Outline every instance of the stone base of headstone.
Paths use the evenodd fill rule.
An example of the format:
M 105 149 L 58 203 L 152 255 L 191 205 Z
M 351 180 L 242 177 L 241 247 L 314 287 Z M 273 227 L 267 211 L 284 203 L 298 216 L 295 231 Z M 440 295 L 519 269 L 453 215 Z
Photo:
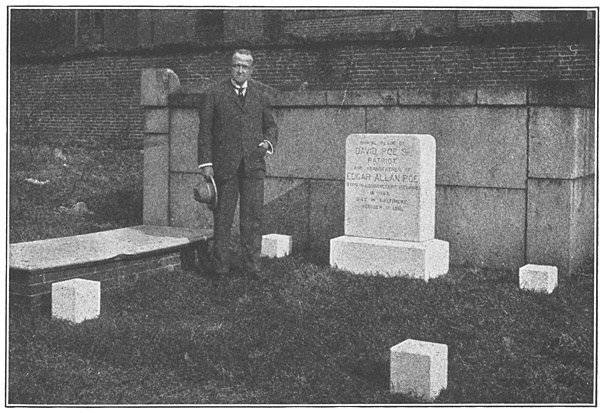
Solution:
M 537 292 L 551 294 L 558 284 L 558 269 L 554 266 L 528 264 L 520 268 L 519 273 L 519 287 L 522 289 Z
M 410 394 L 427 401 L 433 401 L 443 389 L 447 388 L 448 364 L 448 345 L 408 339 L 391 348 L 390 373 L 390 389 L 392 393 Z
M 273 258 L 283 257 L 291 254 L 292 246 L 292 237 L 287 235 L 277 234 L 267 234 L 262 236 L 262 241 L 261 256 Z
M 52 283 L 52 295 L 51 302 L 53 318 L 64 319 L 75 323 L 79 323 L 85 320 L 97 318 L 100 314 L 100 281 L 95 281 L 76 278 L 60 282 Z
M 330 265 L 337 268 L 359 274 L 379 274 L 387 276 L 404 276 L 426 280 L 446 274 L 449 270 L 449 242 L 436 239 L 418 242 L 347 236 L 342 236 L 330 240 Z

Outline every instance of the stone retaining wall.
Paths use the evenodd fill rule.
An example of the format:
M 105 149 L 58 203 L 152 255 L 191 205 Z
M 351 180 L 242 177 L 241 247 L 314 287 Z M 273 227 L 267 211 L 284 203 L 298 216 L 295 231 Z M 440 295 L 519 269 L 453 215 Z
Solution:
M 436 238 L 450 242 L 450 264 L 492 268 L 517 269 L 527 263 L 557 266 L 562 274 L 577 271 L 594 260 L 594 85 L 570 82 L 536 84 L 528 87 L 504 87 L 305 92 L 275 92 L 273 99 L 281 136 L 274 155 L 268 157 L 268 177 L 266 181 L 264 233 L 292 234 L 294 249 L 313 248 L 327 257 L 330 239 L 342 235 L 344 230 L 345 139 L 351 133 L 409 133 L 434 135 L 437 145 Z M 141 101 L 145 114 L 145 167 L 144 224 L 207 228 L 212 226 L 211 212 L 193 200 L 191 187 L 198 177 L 196 147 L 199 119 L 197 110 L 204 84 L 181 86 L 177 76 L 168 69 L 145 69 L 142 73 Z

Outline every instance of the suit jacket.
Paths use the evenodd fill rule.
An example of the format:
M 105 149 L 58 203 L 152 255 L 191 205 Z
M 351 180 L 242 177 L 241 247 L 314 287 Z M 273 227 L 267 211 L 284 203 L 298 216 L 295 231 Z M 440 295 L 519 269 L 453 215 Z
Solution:
M 261 91 L 257 82 L 249 80 L 244 104 L 242 105 L 229 79 L 213 86 L 205 94 L 200 112 L 200 125 L 198 141 L 198 164 L 212 163 L 215 176 L 218 180 L 226 179 L 235 174 L 242 159 L 244 160 L 246 176 L 256 178 L 264 178 L 266 171 L 265 158 L 266 150 L 258 145 L 268 139 L 275 147 L 278 136 L 277 125 L 268 103 L 268 99 Z

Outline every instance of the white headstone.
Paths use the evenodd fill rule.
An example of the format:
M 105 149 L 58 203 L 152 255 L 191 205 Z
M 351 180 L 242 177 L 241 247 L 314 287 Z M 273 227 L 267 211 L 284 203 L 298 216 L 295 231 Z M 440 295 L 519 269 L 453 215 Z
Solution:
M 77 278 L 52 284 L 52 295 L 51 297 L 52 317 L 67 320 L 75 323 L 79 323 L 85 320 L 97 318 L 100 314 L 100 282 L 96 281 L 80 279 Z
M 390 276 L 405 276 L 427 279 L 446 274 L 449 269 L 449 242 L 435 239 L 435 206 L 436 146 L 435 139 L 430 135 L 404 134 L 353 134 L 348 137 L 346 143 L 345 206 L 345 235 L 331 240 L 330 255 L 330 265 L 357 273 L 375 273 Z
M 541 292 L 551 294 L 558 284 L 558 269 L 554 266 L 528 264 L 520 268 L 519 273 L 519 288 L 536 292 Z
M 286 256 L 291 254 L 292 246 L 292 237 L 288 235 L 276 234 L 267 234 L 262 236 L 262 241 L 261 256 L 269 257 L 274 258 Z
M 435 399 L 443 389 L 447 388 L 448 364 L 448 345 L 409 339 L 391 348 L 391 362 L 390 367 L 391 393 L 411 394 L 424 400 L 431 401 Z
M 430 135 L 353 134 L 348 137 L 346 143 L 345 212 L 345 235 L 407 241 L 425 241 L 434 238 L 435 218 L 435 181 L 436 147 L 434 138 Z

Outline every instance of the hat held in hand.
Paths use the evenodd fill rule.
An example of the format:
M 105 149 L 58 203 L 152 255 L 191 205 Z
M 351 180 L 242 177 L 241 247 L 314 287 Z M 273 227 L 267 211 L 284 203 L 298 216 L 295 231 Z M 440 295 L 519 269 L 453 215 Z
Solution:
M 218 201 L 216 184 L 213 177 L 211 175 L 208 180 L 202 180 L 198 185 L 193 188 L 194 196 L 193 194 L 195 200 L 200 203 L 207 204 L 210 210 L 214 210 L 217 206 Z

